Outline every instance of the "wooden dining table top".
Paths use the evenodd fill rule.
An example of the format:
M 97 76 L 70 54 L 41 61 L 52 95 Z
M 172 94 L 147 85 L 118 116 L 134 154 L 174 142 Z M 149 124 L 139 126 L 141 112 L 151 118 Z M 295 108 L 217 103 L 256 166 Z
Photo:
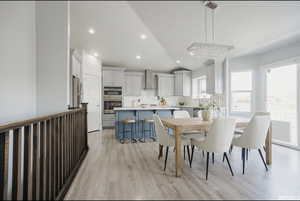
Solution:
M 175 129 L 177 128 L 181 128 L 185 130 L 206 130 L 212 125 L 213 121 L 214 120 L 208 121 L 204 121 L 200 118 L 170 118 L 168 119 L 162 119 L 162 123 L 169 128 Z M 236 127 L 239 128 L 243 128 L 247 126 L 250 120 L 251 119 L 245 118 L 241 118 L 229 117 L 236 119 Z

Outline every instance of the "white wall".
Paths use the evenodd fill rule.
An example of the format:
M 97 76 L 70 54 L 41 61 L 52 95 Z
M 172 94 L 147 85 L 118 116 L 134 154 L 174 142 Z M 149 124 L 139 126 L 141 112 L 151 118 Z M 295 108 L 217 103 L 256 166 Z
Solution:
M 36 112 L 36 90 L 35 86 L 36 82 L 36 59 L 35 55 L 36 51 L 35 34 L 35 2 L 25 1 L 27 2 L 18 2 L 0 1 L 0 69 L 0 124 L 6 122 L 19 120 L 32 117 Z
M 36 4 L 36 19 L 37 41 L 37 112 L 39 115 L 60 112 L 67 110 L 70 99 L 70 80 L 69 57 L 69 2 L 63 1 L 38 1 Z

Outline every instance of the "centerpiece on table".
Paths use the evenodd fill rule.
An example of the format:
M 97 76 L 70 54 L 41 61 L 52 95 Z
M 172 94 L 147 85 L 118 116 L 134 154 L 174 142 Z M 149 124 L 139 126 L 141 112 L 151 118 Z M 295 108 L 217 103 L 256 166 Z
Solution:
M 200 111 L 201 109 L 202 111 L 201 113 L 203 121 L 208 121 L 212 120 L 212 114 L 217 111 L 220 111 L 220 107 L 214 102 L 210 102 L 212 103 L 205 103 L 199 104 Z

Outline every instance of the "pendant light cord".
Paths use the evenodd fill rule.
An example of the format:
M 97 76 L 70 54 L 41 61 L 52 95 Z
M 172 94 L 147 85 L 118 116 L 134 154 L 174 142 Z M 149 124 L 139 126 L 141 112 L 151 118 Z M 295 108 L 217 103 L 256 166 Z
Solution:
M 212 40 L 213 44 L 215 40 L 215 28 L 214 15 L 214 9 L 212 9 Z
M 205 21 L 205 42 L 207 42 L 207 34 L 208 36 L 207 31 L 207 9 L 204 5 L 204 7 L 205 13 L 204 11 L 205 17 L 204 16 Z

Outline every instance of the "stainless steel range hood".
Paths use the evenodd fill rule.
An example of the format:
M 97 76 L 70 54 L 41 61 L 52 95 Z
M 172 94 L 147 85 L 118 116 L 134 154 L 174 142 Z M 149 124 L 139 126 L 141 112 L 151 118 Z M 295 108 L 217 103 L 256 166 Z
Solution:
M 146 71 L 145 69 L 145 88 L 143 89 L 153 89 L 155 88 L 154 83 L 154 76 L 152 70 L 147 69 Z

